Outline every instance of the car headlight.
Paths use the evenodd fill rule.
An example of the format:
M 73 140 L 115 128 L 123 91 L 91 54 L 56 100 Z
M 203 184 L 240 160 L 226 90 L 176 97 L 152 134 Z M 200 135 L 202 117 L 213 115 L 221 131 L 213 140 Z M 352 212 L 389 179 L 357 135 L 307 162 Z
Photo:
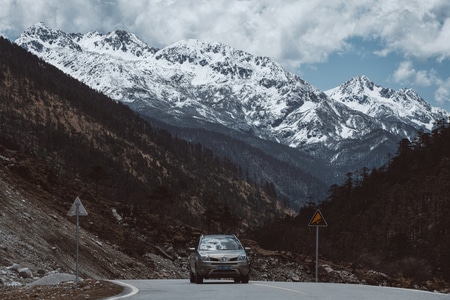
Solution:
M 238 261 L 242 261 L 247 260 L 247 256 L 244 254 L 238 256 Z
M 200 256 L 200 260 L 203 261 L 210 261 L 211 260 L 209 256 L 205 255 L 201 255 L 203 256 Z

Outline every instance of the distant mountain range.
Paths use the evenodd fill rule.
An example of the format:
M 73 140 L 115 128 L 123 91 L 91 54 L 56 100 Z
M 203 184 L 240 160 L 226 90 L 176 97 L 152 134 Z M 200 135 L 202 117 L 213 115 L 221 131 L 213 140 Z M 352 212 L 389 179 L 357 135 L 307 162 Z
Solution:
M 94 32 L 77 34 L 54 30 L 39 22 L 26 31 L 14 42 L 94 89 L 98 90 L 115 100 L 126 104 L 136 111 L 183 138 L 199 142 L 213 149 L 215 153 L 226 155 L 247 169 L 255 179 L 272 181 L 280 192 L 289 198 L 293 207 L 299 207 L 310 198 L 321 200 L 330 184 L 340 180 L 345 173 L 364 167 L 377 167 L 385 163 L 387 154 L 394 154 L 401 138 L 413 139 L 419 130 L 430 131 L 435 120 L 449 117 L 448 112 L 433 107 L 411 89 L 391 90 L 377 85 L 364 76 L 356 77 L 336 88 L 323 92 L 315 88 L 296 75 L 286 71 L 277 63 L 266 57 L 258 57 L 220 43 L 194 40 L 183 40 L 161 49 L 152 48 L 132 33 L 118 30 L 105 34 Z

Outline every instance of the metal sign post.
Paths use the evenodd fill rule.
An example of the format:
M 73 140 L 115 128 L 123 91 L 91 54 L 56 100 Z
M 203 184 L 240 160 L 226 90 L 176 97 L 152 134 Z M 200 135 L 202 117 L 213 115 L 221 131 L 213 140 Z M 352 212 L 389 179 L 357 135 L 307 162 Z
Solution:
M 87 216 L 88 214 L 80 200 L 79 197 L 77 197 L 71 207 L 68 213 L 68 216 L 76 216 L 76 277 L 75 282 L 78 283 L 79 281 L 79 229 L 79 216 Z
M 319 245 L 319 227 L 326 227 L 328 226 L 320 210 L 318 208 L 309 223 L 308 226 L 315 226 L 316 228 L 316 261 L 315 272 L 315 276 L 316 284 L 318 281 L 318 269 L 319 261 L 318 263 L 319 257 L 318 251 Z

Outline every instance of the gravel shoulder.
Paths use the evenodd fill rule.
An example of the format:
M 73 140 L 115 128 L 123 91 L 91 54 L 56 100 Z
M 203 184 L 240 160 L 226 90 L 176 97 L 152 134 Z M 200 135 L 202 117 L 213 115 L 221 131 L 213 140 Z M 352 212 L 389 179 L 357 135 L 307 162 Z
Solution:
M 54 300 L 61 300 L 70 299 L 74 300 L 81 299 L 103 299 L 117 295 L 118 295 L 124 291 L 124 287 L 108 281 L 97 280 L 93 279 L 87 279 L 77 283 L 70 281 L 62 282 L 58 284 L 35 285 L 31 285 L 16 287 L 8 287 L 0 289 L 0 299 L 5 300 L 29 299 Z

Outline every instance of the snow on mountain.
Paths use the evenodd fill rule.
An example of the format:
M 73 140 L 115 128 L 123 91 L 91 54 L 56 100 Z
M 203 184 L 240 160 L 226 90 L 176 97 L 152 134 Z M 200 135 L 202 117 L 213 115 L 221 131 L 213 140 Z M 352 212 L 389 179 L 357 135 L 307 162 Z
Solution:
M 390 119 L 408 124 L 412 124 L 416 127 L 424 128 L 431 130 L 436 119 L 446 118 L 448 115 L 447 111 L 433 107 L 417 94 L 414 90 L 405 88 L 397 91 L 376 85 L 365 76 L 360 76 L 351 79 L 340 86 L 329 90 L 325 92 L 329 97 L 346 105 L 352 109 L 356 110 L 379 120 Z
M 93 88 L 98 90 L 144 114 L 165 121 L 170 117 L 205 121 L 218 124 L 268 140 L 277 142 L 313 155 L 338 166 L 357 162 L 372 165 L 381 161 L 373 161 L 373 151 L 387 151 L 403 137 L 412 138 L 420 127 L 431 130 L 434 119 L 447 116 L 447 112 L 434 109 L 412 90 L 408 89 L 396 91 L 379 87 L 363 76 L 351 80 L 339 87 L 323 93 L 295 75 L 286 71 L 278 64 L 266 57 L 258 57 L 220 43 L 194 40 L 182 40 L 159 50 L 149 46 L 134 35 L 123 31 L 116 31 L 106 34 L 91 32 L 84 34 L 69 34 L 48 28 L 41 22 L 27 29 L 15 42 Z

